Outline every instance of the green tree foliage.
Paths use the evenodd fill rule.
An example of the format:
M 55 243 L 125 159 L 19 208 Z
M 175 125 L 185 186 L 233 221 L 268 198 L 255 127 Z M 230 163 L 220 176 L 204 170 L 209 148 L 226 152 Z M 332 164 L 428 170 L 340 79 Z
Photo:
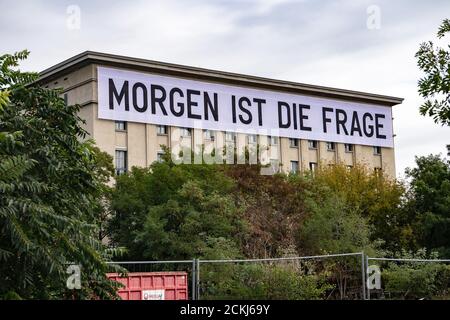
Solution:
M 421 44 L 416 56 L 419 68 L 425 73 L 424 77 L 420 79 L 418 83 L 420 95 L 426 99 L 424 103 L 420 108 L 421 115 L 427 115 L 433 118 L 435 122 L 444 125 L 450 125 L 450 53 L 447 49 L 450 47 L 447 43 L 447 48 L 435 47 L 433 42 L 429 41 Z M 445 19 L 442 23 L 437 34 L 438 38 L 442 40 L 450 31 L 450 19 Z
M 417 227 L 420 231 L 419 240 L 421 245 L 429 249 L 439 250 L 442 256 L 450 256 L 450 162 L 436 155 L 430 155 L 425 157 L 416 157 L 416 167 L 411 169 L 409 167 L 406 171 L 407 176 L 411 179 L 410 183 L 412 196 L 410 204 L 410 210 L 414 211 L 418 217 L 419 223 Z
M 103 262 L 107 252 L 97 239 L 96 215 L 94 208 L 98 205 L 97 198 L 101 192 L 102 176 L 97 173 L 106 169 L 100 164 L 92 143 L 81 143 L 86 134 L 80 126 L 81 120 L 77 115 L 79 106 L 67 106 L 57 90 L 44 89 L 32 82 L 38 78 L 35 74 L 24 73 L 17 69 L 18 63 L 29 55 L 24 51 L 13 55 L 4 55 L 0 57 L 0 259 L 0 298 L 48 299 L 59 298 L 115 298 L 115 287 L 106 277 L 107 265 Z M 81 268 L 81 290 L 67 290 L 66 285 L 68 264 L 78 264 Z
M 349 170 L 343 163 L 332 166 L 322 166 L 315 175 L 310 188 L 319 203 L 327 203 L 327 199 L 336 194 L 345 204 L 345 211 L 354 213 L 354 217 L 360 216 L 365 218 L 371 230 L 370 240 L 374 242 L 380 239 L 384 242 L 383 248 L 393 252 L 406 248 L 415 249 L 417 236 L 414 232 L 416 220 L 414 212 L 408 209 L 409 200 L 406 192 L 407 188 L 403 183 L 397 180 L 387 178 L 382 174 L 375 172 L 364 165 L 356 165 Z
M 328 192 L 328 196 L 319 201 L 309 200 L 309 215 L 300 229 L 299 240 L 299 247 L 309 254 L 317 255 L 322 254 L 345 253 L 353 252 L 354 253 L 363 251 L 368 254 L 374 254 L 376 244 L 370 241 L 370 228 L 367 217 L 362 216 L 360 212 L 353 208 L 341 198 Z M 355 272 L 362 261 L 357 257 L 341 257 L 330 261 L 324 268 L 330 274 L 328 278 L 331 283 L 335 283 L 341 299 L 346 298 L 348 291 L 348 287 L 359 287 L 360 278 L 358 273 Z
M 237 255 L 237 235 L 245 229 L 245 225 L 240 218 L 240 210 L 235 204 L 230 195 L 233 184 L 232 180 L 225 176 L 213 165 L 174 165 L 167 156 L 166 161 L 161 163 L 154 163 L 149 169 L 133 168 L 130 174 L 118 177 L 116 188 L 113 193 L 112 207 L 115 213 L 111 222 L 112 240 L 116 243 L 127 247 L 129 257 L 137 259 L 190 259 L 194 257 L 209 257 L 216 254 L 219 247 L 223 256 L 233 257 Z
M 335 196 L 331 195 L 319 203 L 315 202 L 310 202 L 310 215 L 303 225 L 300 230 L 300 239 L 299 246 L 302 246 L 309 254 L 327 254 L 338 253 L 359 252 L 364 251 L 366 252 L 373 251 L 372 244 L 370 240 L 370 233 L 368 220 L 357 211 L 346 204 L 345 201 Z

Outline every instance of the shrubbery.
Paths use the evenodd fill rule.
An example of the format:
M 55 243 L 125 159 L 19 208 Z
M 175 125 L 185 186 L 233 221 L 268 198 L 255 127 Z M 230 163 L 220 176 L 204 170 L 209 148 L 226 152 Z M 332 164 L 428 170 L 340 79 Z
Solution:
M 289 299 L 294 300 L 311 299 L 324 299 L 326 295 L 333 287 L 331 284 L 327 283 L 324 274 L 307 274 L 300 268 L 291 263 L 287 264 L 254 264 L 234 265 L 209 265 L 203 266 L 202 273 L 202 299 L 258 299 L 281 300 Z

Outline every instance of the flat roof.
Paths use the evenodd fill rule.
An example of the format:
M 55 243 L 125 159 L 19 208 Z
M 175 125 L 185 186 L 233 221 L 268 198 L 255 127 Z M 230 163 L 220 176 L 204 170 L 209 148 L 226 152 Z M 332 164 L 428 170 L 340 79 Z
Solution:
M 90 51 L 85 51 L 40 72 L 38 82 L 47 82 L 71 72 L 83 66 L 91 64 L 97 64 L 116 67 L 127 68 L 144 71 L 161 73 L 176 76 L 224 83 L 234 85 L 248 86 L 254 88 L 264 89 L 316 96 L 377 104 L 391 107 L 398 104 L 402 103 L 403 98 L 336 88 L 301 83 L 267 78 L 228 72 L 195 67 L 131 57 L 98 52 Z

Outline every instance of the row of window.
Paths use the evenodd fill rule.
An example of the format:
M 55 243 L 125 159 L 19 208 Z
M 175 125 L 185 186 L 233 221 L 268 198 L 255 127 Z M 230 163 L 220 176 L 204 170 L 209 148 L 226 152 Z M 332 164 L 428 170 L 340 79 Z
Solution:
M 119 175 L 123 174 L 127 172 L 127 150 L 116 150 L 115 155 L 116 174 Z M 299 161 L 294 160 L 290 162 L 290 171 L 293 173 L 299 173 Z M 315 162 L 309 162 L 309 168 L 313 173 L 317 168 L 318 164 Z M 157 153 L 157 161 L 162 163 L 163 159 L 164 153 L 161 151 Z M 272 160 L 271 163 L 272 167 L 278 167 L 278 160 Z M 381 171 L 381 168 L 374 168 L 377 173 Z M 350 168 L 353 166 L 349 165 L 346 167 Z
M 128 168 L 127 157 L 127 151 L 125 150 L 116 150 L 115 153 L 115 166 L 116 174 L 119 175 L 126 173 Z M 158 163 L 163 161 L 164 153 L 163 151 L 159 151 L 157 154 L 157 159 Z
M 299 171 L 299 161 L 290 161 L 291 166 L 290 168 L 290 172 L 293 173 L 298 173 Z M 315 162 L 309 162 L 309 169 L 310 171 L 315 172 L 318 167 L 318 164 Z M 375 173 L 379 175 L 380 174 L 382 173 L 382 168 L 378 167 L 375 167 L 374 169 Z M 351 165 L 347 165 L 347 168 L 350 169 L 354 166 Z M 334 164 L 328 164 L 331 166 Z
M 116 121 L 115 125 L 116 131 L 127 131 L 127 123 L 124 121 Z M 215 131 L 204 129 L 204 139 L 214 141 L 215 139 Z M 168 135 L 168 126 L 162 125 L 157 125 L 157 135 Z M 225 140 L 228 142 L 236 142 L 236 133 L 232 132 L 225 132 Z M 191 137 L 192 133 L 192 128 L 181 128 L 181 137 Z M 318 140 L 308 140 L 309 149 L 318 149 Z M 297 148 L 299 145 L 299 139 L 289 138 L 290 147 Z M 336 144 L 333 142 L 326 142 L 326 146 L 328 151 L 336 151 Z M 253 144 L 257 144 L 257 135 L 253 134 L 248 136 L 248 143 Z M 268 137 L 270 145 L 278 145 L 278 137 L 274 136 L 270 136 Z M 354 149 L 354 144 L 344 144 L 345 152 L 351 153 Z M 377 146 L 373 146 L 373 151 L 374 155 L 381 155 L 381 147 Z
M 290 171 L 293 173 L 298 173 L 299 171 L 299 161 L 292 161 L 290 162 L 291 166 Z M 315 162 L 309 162 L 309 170 L 313 172 L 316 171 L 318 164 Z
M 123 174 L 127 172 L 127 151 L 125 150 L 116 150 L 115 153 L 115 160 L 116 174 L 119 175 Z M 290 171 L 296 174 L 299 170 L 299 162 L 297 161 L 291 161 L 291 166 Z M 313 162 L 309 162 L 309 168 L 311 171 L 315 171 L 317 167 L 317 163 Z M 157 155 L 157 161 L 162 163 L 164 154 L 163 152 L 158 152 Z M 272 166 L 276 166 L 275 165 L 275 159 L 272 164 Z M 277 164 L 279 162 L 277 161 L 276 161 Z

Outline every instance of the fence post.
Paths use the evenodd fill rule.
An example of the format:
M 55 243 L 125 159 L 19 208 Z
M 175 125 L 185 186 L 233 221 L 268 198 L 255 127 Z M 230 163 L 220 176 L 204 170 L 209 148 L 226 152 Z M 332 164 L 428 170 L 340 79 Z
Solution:
M 365 256 L 364 252 L 361 252 L 361 267 L 362 285 L 362 299 L 365 300 L 366 300 L 366 279 L 365 272 L 366 274 L 365 265 Z
M 200 259 L 196 259 L 196 299 L 199 300 L 200 300 Z
M 366 260 L 365 258 L 366 262 L 366 270 L 368 269 L 369 265 L 369 258 L 366 254 Z M 370 300 L 370 290 L 368 286 L 367 287 L 367 300 Z
M 196 260 L 195 257 L 192 261 L 192 276 L 191 274 L 192 280 L 192 291 L 191 296 L 192 294 L 192 300 L 196 300 Z

